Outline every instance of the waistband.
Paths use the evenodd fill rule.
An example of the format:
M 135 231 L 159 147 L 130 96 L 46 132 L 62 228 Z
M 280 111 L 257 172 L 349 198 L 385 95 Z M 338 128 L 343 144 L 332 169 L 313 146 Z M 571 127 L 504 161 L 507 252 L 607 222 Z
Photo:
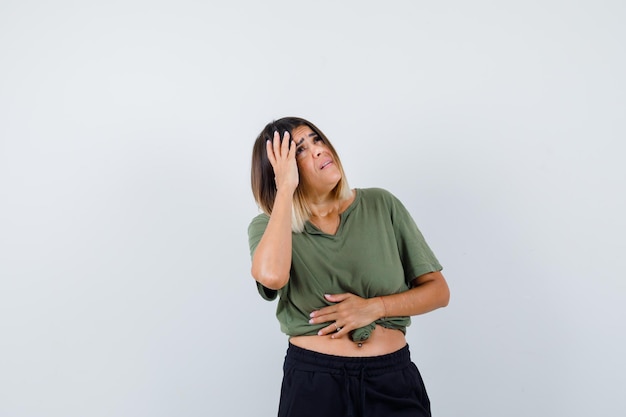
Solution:
M 373 375 L 404 368 L 406 366 L 411 364 L 410 352 L 408 344 L 399 350 L 388 354 L 378 356 L 366 357 L 347 357 L 324 354 L 301 348 L 290 343 L 285 358 L 285 365 L 291 365 L 303 370 L 341 374 L 346 374 L 359 375 L 365 368 L 368 375 Z

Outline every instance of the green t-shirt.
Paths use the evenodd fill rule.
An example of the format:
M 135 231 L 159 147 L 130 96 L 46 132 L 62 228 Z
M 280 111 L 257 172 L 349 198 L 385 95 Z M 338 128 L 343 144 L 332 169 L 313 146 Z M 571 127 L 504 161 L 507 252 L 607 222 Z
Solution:
M 335 235 L 326 234 L 309 222 L 305 223 L 304 232 L 292 234 L 292 263 L 288 283 L 278 291 L 268 289 L 257 282 L 258 291 L 265 300 L 272 300 L 279 296 L 276 314 L 283 332 L 289 336 L 314 335 L 327 324 L 309 324 L 309 314 L 313 311 L 332 304 L 324 298 L 324 294 L 352 293 L 367 298 L 399 293 L 408 290 L 413 279 L 421 275 L 442 269 L 407 210 L 395 196 L 383 189 L 373 188 L 369 189 L 356 189 L 356 198 L 341 215 L 339 227 Z M 261 213 L 251 221 L 248 230 L 250 250 L 253 254 L 267 226 L 270 217 Z M 370 330 L 377 324 L 405 332 L 411 317 L 385 317 L 368 326 Z M 358 339 L 363 340 L 369 337 L 368 329 L 363 328 Z

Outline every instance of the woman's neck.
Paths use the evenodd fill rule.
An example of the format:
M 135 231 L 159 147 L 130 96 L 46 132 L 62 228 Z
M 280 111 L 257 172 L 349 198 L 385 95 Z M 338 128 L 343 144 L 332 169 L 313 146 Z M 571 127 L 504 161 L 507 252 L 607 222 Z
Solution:
M 340 200 L 334 197 L 334 195 L 329 194 L 323 198 L 309 198 L 308 204 L 311 211 L 311 219 L 324 221 L 333 220 L 341 214 L 354 199 L 354 190 L 351 194 L 351 198 Z
M 321 218 L 325 218 L 334 216 L 339 214 L 341 205 L 341 201 L 332 199 L 334 200 L 322 202 L 310 202 L 309 204 L 311 211 L 311 217 Z
M 325 233 L 333 235 L 337 233 L 340 223 L 340 202 L 332 202 L 327 204 L 319 205 L 311 207 L 312 211 L 309 221 L 319 229 Z

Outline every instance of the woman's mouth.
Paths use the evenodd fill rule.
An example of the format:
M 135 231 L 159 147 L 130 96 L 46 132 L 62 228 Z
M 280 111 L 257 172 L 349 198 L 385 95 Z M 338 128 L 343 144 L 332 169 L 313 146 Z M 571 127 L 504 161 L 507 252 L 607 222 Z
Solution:
M 332 160 L 328 160 L 324 162 L 320 167 L 320 169 L 324 169 L 327 166 L 331 164 L 332 164 Z

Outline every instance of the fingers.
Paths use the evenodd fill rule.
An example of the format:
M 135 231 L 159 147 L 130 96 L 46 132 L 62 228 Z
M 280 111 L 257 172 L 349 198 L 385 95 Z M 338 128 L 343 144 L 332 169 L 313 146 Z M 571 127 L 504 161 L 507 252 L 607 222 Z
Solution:
M 289 132 L 287 131 L 284 132 L 283 140 L 281 142 L 279 132 L 275 130 L 272 141 L 269 140 L 266 142 L 267 152 L 271 163 L 272 159 L 276 160 L 280 158 L 284 158 L 289 155 L 290 151 L 293 146 L 291 146 L 291 141 L 289 137 Z
M 281 154 L 280 153 L 280 145 L 281 145 L 279 132 L 275 130 L 274 135 L 274 137 L 272 142 L 274 155 L 276 159 L 280 158 Z
M 291 145 L 291 141 L 289 138 L 289 132 L 285 131 L 284 134 L 282 142 L 280 142 L 281 147 L 282 147 L 281 151 L 281 155 L 283 155 L 286 157 L 288 157 L 290 145 Z
M 281 142 L 279 132 L 275 130 L 272 140 L 266 140 L 266 152 L 271 165 L 276 172 L 277 164 L 281 161 L 287 161 L 291 160 L 295 161 L 295 144 L 293 145 L 288 131 L 285 131 Z
M 279 131 L 275 131 L 272 140 L 266 140 L 266 150 L 269 161 L 273 169 L 275 186 L 277 190 L 295 191 L 299 183 L 299 173 L 296 158 L 296 146 L 290 138 L 289 132 L 285 131 L 281 142 Z
M 321 336 L 331 334 L 331 338 L 336 339 L 345 336 L 349 331 L 350 330 L 338 325 L 337 322 L 334 322 L 317 332 Z
M 325 294 L 324 296 L 328 301 L 335 302 L 341 302 L 345 300 L 351 296 L 353 294 L 348 293 L 345 293 L 341 294 Z
M 330 321 L 335 319 L 333 314 L 337 313 L 338 309 L 338 305 L 332 305 L 312 312 L 310 315 L 311 318 L 310 323 L 321 323 L 326 321 Z M 351 297 L 353 295 L 349 293 L 342 294 L 325 294 L 324 296 L 329 302 L 339 303 Z
M 323 324 L 326 326 L 319 331 L 317 335 L 331 335 L 331 338 L 340 338 L 348 334 L 353 330 L 375 321 L 378 317 L 370 311 L 367 307 L 372 303 L 371 299 L 365 299 L 350 293 L 344 293 L 342 294 L 328 294 L 324 295 L 325 299 L 335 304 L 317 310 L 310 313 L 310 318 L 309 323 L 314 324 Z
M 274 140 L 267 140 L 266 143 L 266 152 L 269 160 L 272 166 L 274 167 L 276 163 L 276 159 L 275 154 L 273 148 L 273 143 L 275 143 L 278 136 L 278 132 L 274 132 Z
M 341 314 L 339 313 L 337 305 L 332 305 L 315 311 L 309 314 L 311 318 L 309 321 L 310 324 L 318 324 L 330 322 L 330 324 L 318 331 L 318 335 L 325 335 L 332 334 L 332 338 L 337 338 L 342 336 L 347 333 L 350 329 L 342 327 L 344 326 L 336 321 L 341 319 Z
M 316 324 L 329 323 L 327 326 L 318 331 L 318 335 L 322 336 L 331 334 L 333 338 L 339 338 L 347 334 L 355 328 L 349 319 L 345 318 L 332 306 L 313 312 L 310 316 L 312 317 L 309 321 L 310 324 Z

